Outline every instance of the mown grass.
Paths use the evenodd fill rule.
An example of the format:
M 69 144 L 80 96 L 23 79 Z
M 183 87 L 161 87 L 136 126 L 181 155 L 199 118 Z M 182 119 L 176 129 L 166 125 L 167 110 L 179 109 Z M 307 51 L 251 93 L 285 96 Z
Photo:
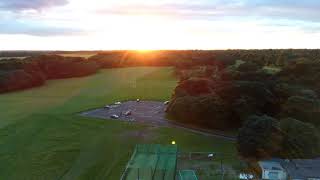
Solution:
M 229 154 L 235 154 L 234 144 L 230 142 L 194 134 L 183 130 L 171 128 L 151 128 L 145 125 L 80 117 L 77 113 L 89 109 L 99 107 L 112 102 L 138 98 L 148 100 L 168 100 L 176 84 L 176 79 L 170 74 L 174 71 L 170 68 L 160 68 L 140 67 L 138 68 L 129 68 L 102 70 L 98 74 L 87 77 L 50 81 L 44 86 L 28 90 L 0 95 L 0 179 L 18 180 L 23 179 L 63 179 L 67 180 L 74 179 L 119 179 L 135 145 L 139 143 L 157 143 L 166 144 L 174 140 L 178 143 L 180 149 L 184 151 L 214 151 Z M 148 136 L 137 136 L 135 132 L 146 132 Z

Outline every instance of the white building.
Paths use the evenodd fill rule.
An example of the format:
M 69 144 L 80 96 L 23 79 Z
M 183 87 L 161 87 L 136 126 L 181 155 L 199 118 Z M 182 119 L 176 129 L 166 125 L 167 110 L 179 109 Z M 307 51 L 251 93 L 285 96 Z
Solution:
M 270 160 L 271 161 L 259 161 L 259 165 L 262 171 L 262 175 L 261 179 L 266 180 L 287 180 L 287 174 L 284 168 L 282 167 L 280 162 L 278 162 Z
M 259 161 L 259 165 L 262 171 L 262 175 L 261 179 L 264 180 L 320 180 L 320 158 L 316 159 L 294 159 L 290 160 L 276 159 L 272 159 L 265 161 Z

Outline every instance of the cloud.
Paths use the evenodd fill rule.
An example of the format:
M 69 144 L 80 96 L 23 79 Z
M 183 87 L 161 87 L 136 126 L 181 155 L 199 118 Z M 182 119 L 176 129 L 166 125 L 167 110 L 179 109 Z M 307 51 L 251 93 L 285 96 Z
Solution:
M 225 32 L 231 35 L 249 31 L 260 32 L 265 34 L 274 33 L 280 33 L 297 32 L 312 35 L 320 32 L 320 0 L 306 0 L 302 1 L 294 0 L 280 0 L 276 1 L 268 0 L 208 0 L 191 1 L 187 0 L 185 1 L 166 1 L 166 3 L 136 3 L 118 4 L 111 7 L 103 8 L 97 10 L 98 15 L 110 15 L 131 17 L 132 16 L 139 16 L 146 17 L 150 16 L 163 17 L 169 20 L 174 19 L 182 22 L 185 30 L 188 29 L 197 32 L 201 31 L 220 32 Z M 202 27 L 198 25 L 202 23 L 206 25 Z
M 96 10 L 100 14 L 125 15 L 139 15 L 172 16 L 189 19 L 212 19 L 228 17 L 245 18 L 275 18 L 297 20 L 316 21 L 320 21 L 320 1 L 316 0 L 306 0 L 302 1 L 294 0 L 280 0 L 276 1 L 266 0 L 226 0 L 203 0 L 196 3 L 191 3 L 191 1 L 176 3 L 170 3 L 170 2 L 159 4 L 134 3 L 128 4 L 120 4 L 107 8 Z
M 160 1 L 152 0 L 43 0 L 0 0 L 0 34 L 24 34 L 41 37 L 60 36 L 84 35 L 94 36 L 99 33 L 111 38 L 117 35 L 121 36 L 132 33 L 131 28 L 138 24 L 142 27 L 148 28 L 153 26 L 161 28 L 168 29 L 168 34 L 176 30 L 178 35 L 184 32 L 186 38 L 180 39 L 196 38 L 200 36 L 204 37 L 202 42 L 206 42 L 207 37 L 215 37 L 220 34 L 225 35 L 221 37 L 241 37 L 246 34 L 251 37 L 256 33 L 259 38 L 268 35 L 272 32 L 279 34 L 285 37 L 289 32 L 300 34 L 312 34 L 320 32 L 320 0 L 314 0 L 234 0 L 162 0 Z M 46 9 L 55 6 L 61 6 L 69 4 L 62 8 L 56 8 Z M 97 39 L 101 39 L 100 35 Z
M 55 6 L 62 6 L 68 4 L 68 0 L 0 0 L 0 10 L 18 11 L 23 10 L 29 10 L 31 9 L 36 10 L 40 10 L 45 8 L 49 8 Z
M 246 0 L 243 6 L 243 10 L 251 10 L 247 12 L 249 16 L 251 13 L 256 16 L 263 17 L 276 18 L 291 19 L 295 20 L 318 21 L 320 20 L 320 10 L 319 12 L 320 5 L 320 1 L 316 0 L 303 0 L 305 1 L 297 0 L 280 0 L 276 1 L 264 0 L 258 0 L 252 1 Z
M 7 21 L 2 20 L 4 21 L 0 21 L 0 34 L 9 34 L 13 35 L 16 34 L 20 34 L 36 36 L 62 36 L 66 35 L 70 36 L 75 35 L 82 35 L 87 33 L 84 30 L 72 28 L 64 27 L 57 27 L 38 23 L 30 22 L 25 22 L 17 21 L 11 20 L 13 21 L 5 20 Z

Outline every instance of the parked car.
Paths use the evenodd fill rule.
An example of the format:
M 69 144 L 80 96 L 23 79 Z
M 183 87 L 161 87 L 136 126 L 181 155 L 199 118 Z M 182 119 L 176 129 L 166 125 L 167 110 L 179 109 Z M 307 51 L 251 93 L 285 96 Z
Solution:
M 110 117 L 113 119 L 119 119 L 119 116 L 117 115 L 111 115 Z

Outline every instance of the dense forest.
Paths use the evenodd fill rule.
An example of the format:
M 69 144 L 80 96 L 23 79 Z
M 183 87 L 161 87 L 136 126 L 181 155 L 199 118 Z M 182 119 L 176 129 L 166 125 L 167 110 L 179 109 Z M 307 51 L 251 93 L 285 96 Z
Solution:
M 173 93 L 167 112 L 169 118 L 175 121 L 201 127 L 223 130 L 238 130 L 238 146 L 239 153 L 242 157 L 260 159 L 271 157 L 296 158 L 316 157 L 320 155 L 320 138 L 319 131 L 320 123 L 318 119 L 320 115 L 320 50 L 236 50 L 214 51 L 154 51 L 150 52 L 122 51 L 113 51 L 101 52 L 87 59 L 81 58 L 65 57 L 51 54 L 37 55 L 22 59 L 0 60 L 0 93 L 28 88 L 43 85 L 47 79 L 54 79 L 86 76 L 95 73 L 102 68 L 114 68 L 138 66 L 170 66 L 175 67 L 174 73 L 179 79 L 179 83 Z
M 72 57 L 65 57 L 54 55 L 42 55 L 38 56 L 30 57 L 23 59 L 16 59 L 0 60 L 0 93 L 17 90 L 29 88 L 37 86 L 43 85 L 47 79 L 56 79 L 76 77 L 84 76 L 92 74 L 97 72 L 98 68 L 97 64 L 93 62 L 86 61 L 82 58 Z
M 45 54 L 49 53 L 49 51 L 0 51 L 0 58 L 4 58 L 7 57 L 5 58 L 16 57 L 25 57 L 34 56 L 38 55 Z

